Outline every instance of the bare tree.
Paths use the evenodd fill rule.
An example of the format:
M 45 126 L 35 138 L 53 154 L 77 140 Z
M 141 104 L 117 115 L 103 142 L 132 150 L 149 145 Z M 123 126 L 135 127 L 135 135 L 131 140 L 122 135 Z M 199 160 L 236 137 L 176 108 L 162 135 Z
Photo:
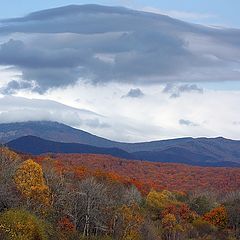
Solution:
M 92 234 L 96 235 L 101 232 L 105 233 L 109 230 L 108 222 L 110 221 L 111 215 L 109 209 L 110 209 L 111 201 L 109 201 L 109 197 L 107 193 L 107 189 L 103 183 L 99 183 L 93 178 L 89 178 L 85 180 L 79 181 L 76 185 L 76 190 L 75 190 L 69 194 L 70 199 L 71 203 L 71 213 L 67 214 L 72 218 L 76 225 L 76 228 L 80 230 L 83 234 L 83 236 L 89 236 Z

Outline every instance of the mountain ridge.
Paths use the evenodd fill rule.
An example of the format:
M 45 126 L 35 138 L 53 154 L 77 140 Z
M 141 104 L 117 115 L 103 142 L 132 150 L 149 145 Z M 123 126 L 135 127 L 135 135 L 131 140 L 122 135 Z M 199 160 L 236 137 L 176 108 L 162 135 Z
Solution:
M 133 160 L 153 162 L 170 163 L 176 163 L 185 164 L 193 166 L 218 167 L 240 167 L 240 162 L 223 161 L 219 161 L 215 158 L 208 155 L 200 154 L 192 152 L 187 149 L 183 149 L 177 146 L 168 148 L 161 151 L 144 151 L 129 153 L 119 148 L 105 148 L 97 147 L 89 145 L 76 143 L 70 143 L 58 142 L 47 140 L 34 136 L 24 136 L 17 139 L 10 141 L 4 145 L 8 147 L 14 151 L 20 153 L 33 155 L 54 154 L 95 154 L 116 157 L 127 160 Z
M 5 143 L 15 139 L 23 136 L 27 136 L 31 135 L 46 139 L 47 140 L 51 140 L 60 142 L 73 143 L 82 143 L 80 140 L 72 138 L 73 140 L 67 138 L 63 139 L 63 141 L 55 136 L 48 137 L 40 136 L 42 135 L 39 131 L 42 127 L 47 127 L 42 130 L 59 130 L 63 133 L 63 130 L 70 130 L 71 132 L 75 131 L 75 134 L 80 134 L 85 135 L 89 137 L 96 137 L 106 143 L 121 145 L 122 148 L 126 147 L 125 145 L 137 146 L 142 147 L 142 144 L 147 144 L 154 145 L 159 143 L 168 145 L 167 143 L 172 142 L 170 143 L 187 142 L 193 140 L 216 140 L 238 142 L 240 143 L 240 140 L 234 140 L 222 137 L 215 137 L 211 138 L 203 137 L 196 138 L 190 137 L 174 138 L 170 139 L 156 140 L 152 140 L 143 142 L 121 142 L 112 140 L 92 134 L 86 131 L 78 129 L 56 121 L 47 121 L 30 121 L 22 122 L 4 123 L 0 123 L 0 143 Z M 33 132 L 37 130 L 39 133 L 33 134 L 28 134 L 27 129 L 29 129 Z M 103 142 L 103 145 L 95 145 L 102 147 L 107 147 Z M 94 145 L 94 142 L 91 142 L 91 145 Z M 25 129 L 26 133 L 23 133 Z M 22 130 L 18 132 L 18 130 Z
M 47 149 L 51 152 L 57 153 L 54 143 L 58 145 L 59 152 L 66 153 L 90 153 L 109 154 L 114 156 L 121 157 L 128 159 L 155 162 L 170 162 L 183 163 L 201 166 L 227 166 L 240 167 L 240 141 L 226 139 L 222 137 L 212 138 L 182 138 L 147 142 L 133 143 L 126 143 L 113 141 L 99 137 L 84 131 L 76 129 L 66 125 L 55 122 L 41 121 L 36 122 L 13 123 L 7 124 L 0 124 L 0 142 L 6 144 L 12 141 L 16 144 L 21 144 L 25 147 L 22 149 L 31 154 L 35 150 L 37 154 L 46 153 L 46 151 L 42 151 L 37 152 L 39 147 L 43 145 L 45 146 L 50 145 Z M 45 143 L 33 145 L 31 141 L 27 141 L 25 140 L 30 137 L 39 138 Z M 117 149 L 118 155 L 114 151 L 112 152 L 113 149 Z M 84 145 L 81 149 L 80 145 Z M 31 148 L 37 148 L 34 150 Z
M 120 149 L 116 148 L 101 148 L 89 145 L 76 143 L 68 143 L 58 142 L 47 140 L 34 136 L 24 136 L 6 143 L 6 146 L 10 148 L 15 151 L 20 152 L 27 154 L 39 155 L 49 153 L 83 153 L 102 154 L 111 155 L 115 157 L 119 157 L 128 159 L 132 158 L 130 154 Z

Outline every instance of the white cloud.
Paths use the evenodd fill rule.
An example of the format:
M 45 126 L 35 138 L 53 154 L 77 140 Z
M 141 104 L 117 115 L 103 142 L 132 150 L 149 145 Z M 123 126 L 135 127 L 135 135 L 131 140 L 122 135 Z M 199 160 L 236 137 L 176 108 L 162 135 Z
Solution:
M 102 116 L 89 110 L 76 108 L 65 105 L 55 101 L 50 100 L 36 99 L 20 97 L 8 96 L 2 96 L 0 99 L 0 123 L 18 122 L 43 120 L 52 121 L 56 121 L 60 122 L 76 127 L 82 128 L 86 127 L 95 128 L 106 128 L 111 126 L 104 122 L 105 118 Z
M 77 86 L 64 89 L 53 90 L 43 97 L 62 102 L 75 108 L 83 108 L 91 110 L 105 116 L 101 121 L 112 127 L 104 128 L 93 128 L 91 125 L 79 127 L 90 132 L 108 138 L 116 140 L 133 142 L 138 141 L 154 140 L 187 136 L 206 136 L 211 137 L 218 136 L 222 136 L 230 138 L 239 139 L 240 131 L 240 125 L 233 124 L 240 120 L 240 114 L 237 107 L 240 103 L 240 91 L 209 90 L 205 89 L 201 95 L 196 91 L 188 91 L 176 98 L 169 98 L 169 94 L 163 93 L 164 85 L 154 86 L 146 86 L 141 89 L 145 94 L 144 98 L 138 98 L 134 101 L 130 98 L 121 98 L 134 86 L 127 84 L 122 84 L 114 83 L 103 86 L 96 86 L 81 84 L 79 83 Z M 178 124 L 181 119 L 194 123 L 189 126 Z

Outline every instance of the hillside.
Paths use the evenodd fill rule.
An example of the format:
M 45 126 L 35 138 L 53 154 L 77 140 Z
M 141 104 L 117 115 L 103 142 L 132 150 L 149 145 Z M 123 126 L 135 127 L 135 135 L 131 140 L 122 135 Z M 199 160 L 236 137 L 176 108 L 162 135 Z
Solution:
M 131 161 L 113 157 L 107 155 L 85 154 L 51 154 L 50 157 L 65 165 L 69 163 L 75 168 L 83 166 L 93 171 L 98 170 L 115 173 L 121 176 L 136 180 L 144 185 L 152 186 L 158 189 L 163 189 L 188 191 L 203 190 L 225 191 L 240 190 L 240 168 L 231 168 L 197 167 L 183 164 L 163 163 L 155 163 L 139 161 Z M 43 156 L 35 158 L 38 159 L 42 159 L 45 157 Z

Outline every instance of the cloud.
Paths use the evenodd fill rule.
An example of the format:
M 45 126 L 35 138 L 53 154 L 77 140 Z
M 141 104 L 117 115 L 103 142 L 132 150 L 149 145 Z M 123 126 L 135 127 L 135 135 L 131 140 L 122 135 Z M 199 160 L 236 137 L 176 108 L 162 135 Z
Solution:
M 33 86 L 30 82 L 26 81 L 21 81 L 13 80 L 9 82 L 8 82 L 6 86 L 0 89 L 0 92 L 5 95 L 10 95 L 15 93 L 19 90 L 26 89 L 32 89 L 33 87 Z
M 169 83 L 168 85 L 167 83 L 163 90 L 163 93 L 170 93 L 170 98 L 176 98 L 180 97 L 182 93 L 189 93 L 193 92 L 201 94 L 203 94 L 203 88 L 198 87 L 196 84 L 173 84 Z
M 106 118 L 98 114 L 88 110 L 75 108 L 59 103 L 55 101 L 48 100 L 34 99 L 29 99 L 21 97 L 7 96 L 0 98 L 0 123 L 18 122 L 31 121 L 47 120 L 48 121 L 56 121 L 64 123 L 72 126 L 84 128 L 86 127 L 97 128 L 106 128 L 111 126 L 105 122 Z
M 240 36 L 240 30 L 234 29 L 216 29 L 187 23 L 158 14 L 142 12 L 119 7 L 108 7 L 93 5 L 73 6 L 51 9 L 33 13 L 21 18 L 9 19 L 0 21 L 0 66 L 13 66 L 20 74 L 21 79 L 11 83 L 11 78 L 9 85 L 5 87 L 7 93 L 18 91 L 27 87 L 34 92 L 45 93 L 50 89 L 63 88 L 81 81 L 97 85 L 101 85 L 112 82 L 126 83 L 136 85 L 145 85 L 182 82 L 233 81 L 240 80 L 240 64 L 238 60 L 240 56 L 240 45 L 238 40 Z
M 0 98 L 0 122 L 10 122 L 34 120 L 46 120 L 62 122 L 69 125 L 82 129 L 96 135 L 119 141 L 136 142 L 148 141 L 187 136 L 197 137 L 202 136 L 212 137 L 221 136 L 235 139 L 239 139 L 240 133 L 240 124 L 233 125 L 234 120 L 237 123 L 240 118 L 240 112 L 236 110 L 240 103 L 240 91 L 214 90 L 204 90 L 204 94 L 200 94 L 194 91 L 189 94 L 182 94 L 180 98 L 173 100 L 169 98 L 168 94 L 163 94 L 161 87 L 157 88 L 154 86 L 141 87 L 142 91 L 147 93 L 142 100 L 133 101 L 129 98 L 121 99 L 121 96 L 134 86 L 125 85 L 114 83 L 98 86 L 87 85 L 83 84 L 63 89 L 56 89 L 47 93 L 42 97 L 56 100 L 43 100 L 37 99 L 38 94 L 22 93 L 22 96 L 28 95 L 28 99 L 21 97 L 6 96 Z M 181 125 L 179 122 L 180 119 L 190 122 L 195 126 Z M 63 102 L 67 105 L 60 104 L 55 101 Z M 92 109 L 92 111 L 87 111 L 83 109 Z M 66 105 L 75 106 L 74 108 Z M 96 114 L 96 111 L 101 114 Z
M 162 14 L 167 15 L 174 18 L 186 20 L 190 21 L 193 20 L 200 20 L 216 18 L 217 16 L 213 14 L 209 14 L 193 12 L 186 11 L 170 10 L 163 10 L 158 8 L 150 7 L 145 7 L 140 10 L 142 10 L 148 12 L 150 12 L 158 14 Z
M 144 96 L 144 93 L 140 90 L 142 89 L 136 88 L 132 89 L 131 88 L 127 94 L 122 96 L 122 98 L 140 98 Z
M 240 92 L 237 88 L 232 91 L 224 90 L 225 83 L 218 83 L 219 90 L 204 89 L 204 94 L 201 94 L 196 91 L 182 93 L 181 97 L 175 99 L 169 98 L 169 94 L 162 94 L 162 86 L 145 86 L 140 88 L 145 94 L 144 98 L 135 101 L 131 98 L 120 98 L 135 86 L 116 83 L 112 83 L 105 85 L 99 85 L 95 86 L 82 84 L 63 90 L 58 89 L 51 93 L 51 98 L 55 97 L 56 101 L 60 96 L 62 100 L 69 102 L 72 99 L 78 106 L 85 106 L 106 116 L 105 122 L 110 124 L 111 128 L 91 128 L 85 129 L 96 135 L 116 140 L 133 142 L 140 141 L 147 141 L 188 136 L 196 137 L 203 136 L 211 137 L 220 136 L 230 138 L 239 139 L 240 131 L 240 125 L 232 125 L 233 121 L 240 119 L 240 112 L 236 110 L 240 102 Z M 179 124 L 179 119 L 187 120 L 198 126 L 188 126 Z M 73 100 L 78 99 L 78 103 Z
M 185 126 L 196 127 L 200 125 L 198 124 L 197 124 L 189 120 L 181 119 L 179 121 L 180 126 L 181 125 Z

